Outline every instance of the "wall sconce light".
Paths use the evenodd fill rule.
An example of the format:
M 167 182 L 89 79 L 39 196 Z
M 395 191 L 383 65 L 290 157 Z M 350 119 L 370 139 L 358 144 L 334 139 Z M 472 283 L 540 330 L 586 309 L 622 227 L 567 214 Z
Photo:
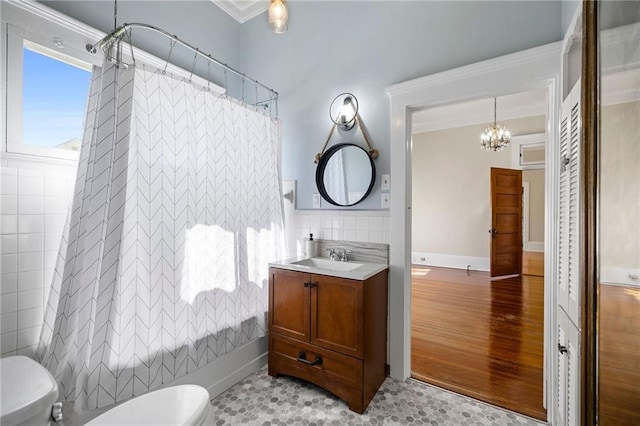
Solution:
M 268 26 L 274 33 L 279 34 L 286 32 L 288 27 L 288 13 L 287 8 L 285 2 L 287 0 L 270 0 L 270 4 L 268 10 Z
M 330 117 L 333 124 L 325 143 L 320 152 L 315 155 L 314 163 L 318 164 L 322 156 L 325 152 L 337 127 L 346 131 L 352 130 L 357 123 L 367 146 L 366 150 L 372 159 L 378 158 L 378 152 L 371 144 L 368 133 L 358 112 L 359 108 L 359 104 L 357 98 L 352 93 L 342 93 L 335 97 L 331 103 L 329 110 Z
M 334 98 L 330 106 L 329 112 L 332 122 L 342 129 L 345 130 L 351 130 L 355 125 L 359 106 L 357 98 L 352 93 L 342 93 Z

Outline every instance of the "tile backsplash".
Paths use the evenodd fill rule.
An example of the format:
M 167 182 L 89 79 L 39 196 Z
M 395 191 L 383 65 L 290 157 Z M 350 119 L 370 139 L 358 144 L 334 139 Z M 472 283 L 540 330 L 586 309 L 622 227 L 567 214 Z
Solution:
M 360 210 L 356 211 L 338 210 L 320 210 L 316 211 L 306 210 L 292 210 L 288 216 L 290 220 L 285 225 L 289 256 L 298 256 L 302 255 L 303 240 L 312 232 L 314 239 L 331 240 L 338 240 L 371 243 L 389 243 L 390 226 L 388 210 Z
M 2 356 L 19 354 L 33 356 L 39 337 L 47 297 L 68 207 L 72 198 L 76 169 L 72 164 L 54 164 L 31 161 L 7 160 L 3 159 L 0 168 L 0 279 L 1 327 L 0 352 Z

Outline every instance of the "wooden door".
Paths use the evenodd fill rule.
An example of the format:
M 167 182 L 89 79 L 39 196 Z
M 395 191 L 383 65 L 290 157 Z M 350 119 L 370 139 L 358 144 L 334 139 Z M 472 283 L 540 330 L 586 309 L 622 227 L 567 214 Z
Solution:
M 310 274 L 273 268 L 269 270 L 271 275 L 269 293 L 269 332 L 278 334 L 306 342 L 310 340 L 309 328 L 310 310 Z
M 315 284 L 311 292 L 311 343 L 316 345 L 348 355 L 361 358 L 363 353 L 363 326 L 362 322 L 363 282 L 354 280 L 318 275 L 312 275 L 311 281 Z
M 491 277 L 521 274 L 522 260 L 522 170 L 491 168 L 491 207 L 492 225 L 489 231 L 491 235 L 490 266 L 490 273 Z

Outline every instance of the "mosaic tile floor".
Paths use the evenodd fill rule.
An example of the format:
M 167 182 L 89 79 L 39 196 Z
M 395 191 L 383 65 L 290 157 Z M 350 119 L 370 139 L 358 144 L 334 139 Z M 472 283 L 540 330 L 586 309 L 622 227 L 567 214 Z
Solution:
M 481 426 L 488 425 L 511 426 L 526 425 L 535 426 L 543 424 L 528 418 L 461 396 L 444 391 L 413 380 L 402 382 L 388 377 L 362 416 L 348 410 L 346 404 L 338 398 L 316 386 L 303 381 L 287 377 L 273 378 L 267 375 L 267 369 L 263 368 L 212 400 L 218 425 L 370 425 L 405 425 Z

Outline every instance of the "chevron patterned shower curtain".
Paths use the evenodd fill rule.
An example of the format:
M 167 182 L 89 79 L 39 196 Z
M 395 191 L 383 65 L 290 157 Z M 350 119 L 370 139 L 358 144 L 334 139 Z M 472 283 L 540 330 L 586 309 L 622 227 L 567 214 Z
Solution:
M 284 256 L 284 245 L 280 164 L 280 122 L 248 106 L 182 79 L 142 65 L 123 69 L 107 63 L 94 69 L 85 122 L 85 129 L 73 202 L 59 255 L 42 331 L 38 356 L 59 382 L 61 396 L 85 408 L 100 408 L 138 395 L 188 373 L 265 334 L 267 305 L 268 262 Z

